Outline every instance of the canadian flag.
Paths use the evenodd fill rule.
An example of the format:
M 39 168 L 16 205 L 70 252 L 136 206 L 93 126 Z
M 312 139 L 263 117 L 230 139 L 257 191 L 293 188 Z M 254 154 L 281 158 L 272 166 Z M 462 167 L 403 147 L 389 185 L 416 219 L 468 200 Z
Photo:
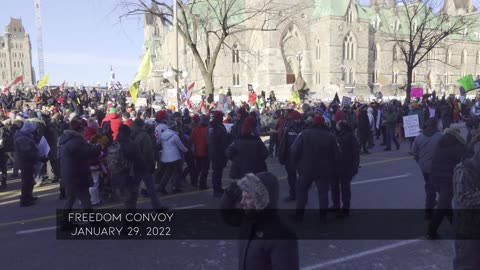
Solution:
M 3 92 L 7 92 L 9 91 L 11 87 L 20 82 L 23 81 L 24 73 L 22 68 L 17 74 L 14 80 L 7 84 L 6 84 L 4 89 Z

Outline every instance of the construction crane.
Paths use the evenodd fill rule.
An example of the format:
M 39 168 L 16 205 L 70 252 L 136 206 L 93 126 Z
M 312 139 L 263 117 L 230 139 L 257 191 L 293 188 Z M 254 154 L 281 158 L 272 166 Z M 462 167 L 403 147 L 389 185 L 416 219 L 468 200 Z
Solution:
M 40 5 L 40 0 L 34 0 L 35 8 L 35 18 L 37 34 L 37 42 L 38 52 L 39 72 L 39 77 L 40 79 L 44 77 L 44 66 L 43 47 L 42 26 L 41 18 Z

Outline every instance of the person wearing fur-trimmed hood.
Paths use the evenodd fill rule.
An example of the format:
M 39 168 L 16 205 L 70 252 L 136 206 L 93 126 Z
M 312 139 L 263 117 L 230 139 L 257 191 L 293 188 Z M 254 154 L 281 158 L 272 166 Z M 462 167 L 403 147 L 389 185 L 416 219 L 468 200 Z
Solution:
M 225 221 L 230 225 L 240 227 L 240 239 L 244 239 L 239 242 L 239 265 L 238 269 L 261 270 L 294 270 L 299 269 L 299 259 L 298 244 L 294 232 L 283 223 L 276 210 L 278 205 L 279 189 L 278 179 L 272 174 L 268 172 L 263 172 L 256 174 L 248 174 L 238 182 L 234 182 L 226 189 L 221 202 L 222 215 Z M 243 211 L 236 211 L 236 204 L 239 203 Z

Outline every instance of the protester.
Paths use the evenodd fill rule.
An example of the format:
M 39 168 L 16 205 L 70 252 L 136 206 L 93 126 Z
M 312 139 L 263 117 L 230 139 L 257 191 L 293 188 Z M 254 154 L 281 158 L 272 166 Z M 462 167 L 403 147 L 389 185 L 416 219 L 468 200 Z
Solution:
M 265 270 L 292 270 L 299 269 L 299 256 L 298 245 L 294 234 L 284 223 L 277 214 L 276 210 L 278 206 L 279 190 L 279 185 L 278 180 L 273 174 L 266 172 L 255 174 L 248 174 L 238 182 L 233 182 L 226 190 L 221 202 L 222 215 L 227 223 L 233 226 L 240 227 L 240 237 L 247 240 L 239 242 L 239 256 L 238 269 Z M 243 213 L 234 210 L 237 203 L 240 203 Z
M 435 211 L 429 224 L 427 236 L 430 239 L 435 239 L 439 238 L 437 230 L 445 216 L 452 224 L 452 216 L 451 205 L 453 194 L 453 176 L 455 167 L 466 153 L 466 143 L 457 130 L 449 128 L 444 130 L 443 135 L 439 141 L 437 146 L 434 151 L 431 168 L 431 177 L 434 186 L 439 195 L 439 200 L 437 208 Z
M 213 118 L 209 125 L 207 140 L 208 144 L 208 153 L 210 161 L 212 165 L 212 177 L 213 195 L 218 198 L 222 196 L 223 192 L 222 183 L 222 177 L 223 171 L 228 161 L 225 155 L 225 152 L 229 144 L 228 134 L 224 125 L 223 124 L 223 113 L 219 111 L 213 111 Z
M 191 185 L 196 188 L 198 187 L 198 177 L 200 177 L 199 185 L 200 190 L 204 190 L 208 188 L 207 184 L 207 180 L 210 164 L 208 153 L 208 132 L 209 118 L 205 115 L 200 116 L 199 125 L 193 128 L 192 132 L 187 143 L 194 148 L 194 155 L 195 161 L 193 174 L 192 172 L 191 177 Z
M 414 139 L 412 153 L 422 172 L 425 184 L 424 187 L 426 196 L 425 203 L 425 219 L 430 220 L 433 214 L 433 210 L 435 206 L 436 192 L 433 183 L 434 180 L 431 176 L 432 168 L 431 170 L 433 156 L 438 144 L 441 139 L 442 135 L 437 129 L 437 123 L 434 118 L 429 118 L 425 124 L 425 128 L 421 134 Z
M 300 133 L 293 144 L 290 158 L 297 169 L 298 167 L 299 177 L 297 187 L 297 192 L 296 213 L 295 217 L 296 221 L 302 221 L 305 210 L 305 206 L 308 200 L 308 192 L 312 182 L 316 183 L 319 201 L 319 216 L 321 222 L 326 222 L 326 212 L 328 208 L 328 196 L 329 186 L 335 171 L 335 162 L 338 158 L 340 153 L 335 136 L 325 127 L 325 119 L 321 116 L 314 116 L 312 123 L 312 127 L 308 128 Z
M 244 120 L 241 132 L 241 137 L 234 141 L 226 150 L 226 157 L 230 160 L 232 160 L 231 170 L 229 175 L 231 179 L 239 179 L 248 173 L 257 173 L 267 171 L 267 166 L 265 161 L 268 156 L 268 150 L 265 145 L 255 131 L 256 125 L 256 120 L 250 116 Z

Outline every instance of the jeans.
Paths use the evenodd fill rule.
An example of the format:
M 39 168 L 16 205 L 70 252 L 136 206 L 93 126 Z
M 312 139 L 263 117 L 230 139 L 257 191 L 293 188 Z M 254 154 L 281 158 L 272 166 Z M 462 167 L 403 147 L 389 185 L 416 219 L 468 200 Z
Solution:
M 93 204 L 97 204 L 101 202 L 100 195 L 99 186 L 100 188 L 100 171 L 92 171 L 91 173 L 93 181 L 93 186 L 89 188 L 89 191 L 91 199 L 91 203 Z
M 453 213 L 451 207 L 451 203 L 453 196 L 453 189 L 451 185 L 441 185 L 439 188 L 439 203 L 437 208 L 434 213 L 431 221 L 428 228 L 429 234 L 433 234 L 437 232 L 438 227 L 440 226 L 445 216 L 451 224 L 452 223 Z
M 212 162 L 212 185 L 214 192 L 221 192 L 222 190 L 222 176 L 224 167 L 223 164 L 218 164 L 218 162 Z
M 274 147 L 275 149 L 275 156 L 278 156 L 278 133 L 273 133 L 272 131 L 270 134 L 269 151 L 269 155 L 272 155 L 274 152 Z
M 182 166 L 183 162 L 182 160 L 178 160 L 173 162 L 163 163 L 164 164 L 163 169 L 164 169 L 164 173 L 161 179 L 160 186 L 160 190 L 164 190 L 169 182 L 172 181 L 172 186 L 175 190 L 176 189 L 180 188 L 181 180 Z
M 162 206 L 158 197 L 155 191 L 154 176 L 152 173 L 145 173 L 139 176 L 140 180 L 142 180 L 145 185 L 147 192 L 148 195 L 151 201 L 152 208 L 155 209 L 160 209 Z
M 425 183 L 424 187 L 426 196 L 425 205 L 425 209 L 433 209 L 435 205 L 436 193 L 435 188 L 432 182 L 432 179 L 430 179 L 430 174 L 428 173 L 423 172 L 423 175 Z
M 193 172 L 192 183 L 193 185 L 197 185 L 197 181 L 199 177 L 200 183 L 200 187 L 202 188 L 206 188 L 207 184 L 206 183 L 208 175 L 210 162 L 208 158 L 209 157 L 195 157 L 195 171 Z
M 287 159 L 287 160 L 285 163 L 285 168 L 287 173 L 289 188 L 289 196 L 292 198 L 296 198 L 297 192 L 296 193 L 297 177 L 297 171 L 295 165 L 289 160 L 291 159 Z
M 332 198 L 333 208 L 340 209 L 340 195 L 342 202 L 342 209 L 350 209 L 351 193 L 351 182 L 353 177 L 349 175 L 339 175 L 332 178 L 331 189 L 331 194 Z
M 395 126 L 387 126 L 386 129 L 386 143 L 387 149 L 391 149 L 391 142 L 393 141 L 398 149 L 400 147 L 398 142 L 395 136 Z

